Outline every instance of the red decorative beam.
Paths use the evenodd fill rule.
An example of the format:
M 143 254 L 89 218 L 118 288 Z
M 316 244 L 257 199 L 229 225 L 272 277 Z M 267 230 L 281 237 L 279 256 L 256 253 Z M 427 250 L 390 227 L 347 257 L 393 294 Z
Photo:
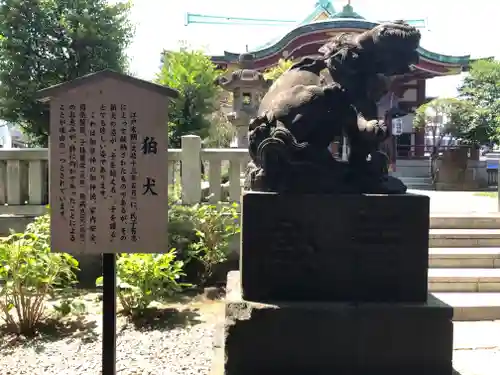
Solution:
M 303 35 L 297 38 L 288 45 L 286 50 L 288 53 L 286 57 L 294 59 L 309 55 L 318 54 L 318 49 L 327 41 L 331 38 L 327 32 L 320 32 Z M 416 66 L 417 69 L 435 76 L 445 75 L 451 73 L 448 67 L 431 62 L 425 59 L 421 58 L 419 62 Z M 279 59 L 284 58 L 282 50 L 279 53 L 275 53 L 266 57 L 254 60 L 255 69 L 263 71 L 277 64 Z M 228 61 L 214 61 L 214 63 L 222 66 L 227 65 Z

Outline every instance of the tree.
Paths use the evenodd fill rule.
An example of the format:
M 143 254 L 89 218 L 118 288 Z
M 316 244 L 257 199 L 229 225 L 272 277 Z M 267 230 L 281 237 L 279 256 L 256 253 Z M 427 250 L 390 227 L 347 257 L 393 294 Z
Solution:
M 164 51 L 162 61 L 162 67 L 156 78 L 156 82 L 178 90 L 180 94 L 179 98 L 172 102 L 169 112 L 169 142 L 171 147 L 180 147 L 181 136 L 187 134 L 195 134 L 203 138 L 208 137 L 211 124 L 209 117 L 218 107 L 218 99 L 221 89 L 215 83 L 216 78 L 222 74 L 205 54 L 201 51 L 188 49 L 187 45 L 181 45 L 180 51 Z
M 279 59 L 278 64 L 266 70 L 264 74 L 265 79 L 270 79 L 275 81 L 286 71 L 295 63 L 291 60 Z M 320 76 L 323 82 L 330 83 L 333 81 L 327 69 L 325 69 L 320 72 Z
M 492 129 L 487 119 L 482 115 L 480 110 L 467 100 L 455 99 L 453 104 L 450 109 L 448 114 L 450 123 L 453 127 L 453 131 L 455 135 L 459 140 L 461 144 L 474 145 L 478 146 L 489 142 L 494 134 L 492 134 Z
M 290 60 L 280 59 L 277 65 L 267 70 L 264 74 L 265 79 L 270 79 L 274 81 L 292 66 L 293 62 Z
M 470 111 L 470 131 L 485 137 L 490 140 L 500 141 L 500 61 L 494 60 L 479 60 L 472 63 L 469 74 L 465 78 L 463 83 L 459 88 L 459 93 L 461 98 L 468 102 L 468 106 Z
M 226 115 L 222 110 L 219 110 L 214 112 L 209 116 L 209 120 L 211 124 L 208 130 L 208 136 L 204 139 L 203 143 L 205 147 L 216 148 L 229 148 L 236 134 L 236 130 L 233 124 L 228 121 Z
M 107 68 L 122 72 L 127 69 L 127 59 L 124 51 L 133 36 L 133 28 L 128 20 L 129 4 L 120 3 L 111 5 L 105 0 L 4 0 L 0 4 L 0 118 L 20 125 L 25 133 L 40 145 L 46 146 L 49 129 L 49 116 L 48 107 L 36 101 L 35 95 L 38 90 Z
M 431 160 L 431 174 L 435 179 L 435 172 L 436 168 L 435 163 L 439 155 L 440 149 L 444 146 L 443 141 L 445 137 L 452 137 L 464 143 L 477 143 L 476 136 L 479 136 L 471 126 L 471 119 L 474 113 L 474 109 L 469 102 L 454 98 L 437 98 L 422 105 L 415 111 L 414 124 L 415 128 L 421 128 L 425 129 L 425 134 L 430 134 L 432 139 Z
M 426 103 L 420 106 L 415 113 L 414 124 L 415 128 L 425 128 L 426 134 L 430 133 L 433 140 L 433 148 L 430 156 L 436 156 L 443 145 L 443 141 L 444 137 L 449 136 L 453 137 L 464 143 L 478 143 L 477 137 L 481 136 L 475 130 L 471 128 L 471 120 L 473 116 L 474 108 L 468 101 L 452 98 L 437 98 Z

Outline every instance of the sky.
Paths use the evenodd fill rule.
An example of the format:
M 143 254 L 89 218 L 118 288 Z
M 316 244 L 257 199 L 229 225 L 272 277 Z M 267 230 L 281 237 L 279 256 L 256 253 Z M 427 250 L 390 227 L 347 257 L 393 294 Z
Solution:
M 300 21 L 315 9 L 316 0 L 134 0 L 130 19 L 136 26 L 135 37 L 127 52 L 131 60 L 131 70 L 141 78 L 152 79 L 159 70 L 160 62 L 160 54 L 163 49 L 175 50 L 181 41 L 186 41 L 192 48 L 202 48 L 209 54 L 220 54 L 225 50 L 237 53 L 244 52 L 247 45 L 251 47 L 261 45 L 290 31 L 290 26 L 253 26 L 192 24 L 185 26 L 185 12 L 220 16 L 295 20 Z M 472 58 L 493 56 L 500 60 L 500 43 L 497 38 L 500 9 L 500 3 L 495 0 L 456 1 L 448 0 L 352 0 L 351 4 L 356 12 L 368 20 L 427 19 L 427 30 L 422 30 L 421 46 L 433 52 L 451 55 L 471 55 Z M 464 74 L 457 76 L 436 78 L 427 81 L 427 96 L 437 96 L 448 97 L 456 95 L 456 90 Z M 347 1 L 331 1 L 336 10 L 340 11 Z

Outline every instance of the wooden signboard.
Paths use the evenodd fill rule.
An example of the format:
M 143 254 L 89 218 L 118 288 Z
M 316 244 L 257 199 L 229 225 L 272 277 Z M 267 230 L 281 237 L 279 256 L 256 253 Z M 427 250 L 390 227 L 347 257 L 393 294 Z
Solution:
M 175 90 L 111 71 L 106 70 L 40 91 L 41 101 L 50 101 L 50 180 L 51 244 L 53 251 L 80 254 L 147 252 L 159 253 L 168 251 L 167 234 L 168 217 L 167 150 L 167 118 L 168 98 L 179 95 Z

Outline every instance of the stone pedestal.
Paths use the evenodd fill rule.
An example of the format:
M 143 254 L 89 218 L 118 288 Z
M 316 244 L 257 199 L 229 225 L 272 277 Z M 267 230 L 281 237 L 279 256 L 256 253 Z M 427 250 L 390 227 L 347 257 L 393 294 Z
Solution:
M 273 375 L 277 374 L 296 375 L 312 374 L 317 375 L 361 375 L 372 374 L 395 375 L 451 375 L 453 342 L 452 308 L 430 295 L 425 303 L 412 304 L 360 303 L 279 302 L 274 304 L 264 304 L 242 300 L 238 270 L 229 273 L 224 329 L 218 332 L 215 363 L 213 375 Z
M 356 375 L 374 374 L 395 375 L 452 375 L 453 330 L 452 321 L 453 309 L 429 294 L 427 288 L 429 213 L 429 197 L 414 195 L 354 195 L 350 196 L 290 195 L 256 192 L 246 192 L 243 197 L 242 212 L 242 245 L 239 271 L 229 272 L 224 323 L 217 332 L 214 375 L 269 375 L 273 374 Z
M 427 297 L 428 242 L 429 220 L 429 197 L 418 195 L 289 195 L 260 192 L 245 192 L 243 196 L 241 266 L 242 287 L 243 299 L 255 301 L 350 301 L 381 302 L 425 302 Z

